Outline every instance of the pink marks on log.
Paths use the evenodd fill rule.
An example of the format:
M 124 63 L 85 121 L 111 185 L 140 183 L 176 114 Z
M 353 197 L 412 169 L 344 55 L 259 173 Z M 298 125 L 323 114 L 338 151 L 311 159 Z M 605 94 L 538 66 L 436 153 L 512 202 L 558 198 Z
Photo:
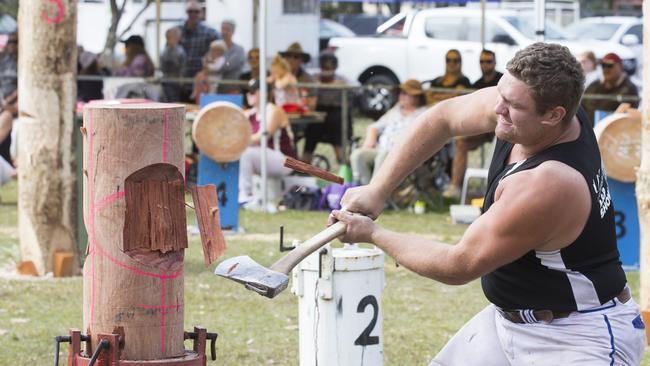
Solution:
M 122 189 L 122 191 L 118 191 L 101 199 L 95 203 L 95 209 L 98 213 L 100 211 L 107 206 L 116 201 L 125 197 L 125 193 Z
M 51 24 L 57 24 L 62 22 L 65 17 L 65 9 L 62 0 L 48 0 L 46 1 L 52 4 L 56 7 L 56 12 L 52 15 L 47 13 L 52 13 L 51 11 L 49 12 L 44 8 L 41 12 L 41 18 L 47 22 Z M 53 8 L 50 6 L 45 6 L 49 8 Z

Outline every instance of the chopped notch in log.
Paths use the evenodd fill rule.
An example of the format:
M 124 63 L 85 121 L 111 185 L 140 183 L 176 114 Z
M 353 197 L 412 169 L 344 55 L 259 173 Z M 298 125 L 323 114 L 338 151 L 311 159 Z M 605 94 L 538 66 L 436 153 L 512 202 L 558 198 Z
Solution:
M 192 195 L 203 248 L 205 265 L 208 266 L 221 256 L 225 250 L 226 244 L 220 223 L 216 187 L 212 184 L 204 186 L 193 186 L 190 188 Z
M 125 195 L 126 209 L 123 236 L 123 251 L 141 263 L 159 267 L 176 267 L 163 258 L 167 253 L 171 254 L 187 248 L 186 215 L 184 200 L 184 178 L 175 165 L 160 163 L 150 165 L 131 174 L 125 181 Z M 174 262 L 179 259 L 176 254 L 166 259 Z
M 284 164 L 284 166 L 293 170 L 315 176 L 334 183 L 342 184 L 344 183 L 344 179 L 323 169 L 319 168 L 313 166 L 298 160 L 290 157 L 286 157 Z

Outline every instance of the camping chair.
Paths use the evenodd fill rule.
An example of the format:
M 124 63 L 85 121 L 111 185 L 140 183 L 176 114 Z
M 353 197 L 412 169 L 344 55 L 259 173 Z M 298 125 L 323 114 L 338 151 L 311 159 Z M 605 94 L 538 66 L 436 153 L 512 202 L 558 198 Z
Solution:
M 444 207 L 444 203 L 441 193 L 445 186 L 449 183 L 450 179 L 448 172 L 448 167 L 453 157 L 453 144 L 448 144 L 408 175 L 394 192 L 391 198 L 388 202 L 389 206 L 396 209 L 400 207 L 407 207 L 417 200 L 424 200 L 429 207 L 436 208 Z
M 494 150 L 496 142 L 496 137 L 495 135 L 488 151 L 487 160 L 485 154 L 485 145 L 481 146 L 481 153 L 482 167 L 478 168 L 467 168 L 465 172 L 461 191 L 460 204 L 464 205 L 466 204 L 467 194 L 470 179 L 480 179 L 483 186 L 487 182 L 489 167 Z

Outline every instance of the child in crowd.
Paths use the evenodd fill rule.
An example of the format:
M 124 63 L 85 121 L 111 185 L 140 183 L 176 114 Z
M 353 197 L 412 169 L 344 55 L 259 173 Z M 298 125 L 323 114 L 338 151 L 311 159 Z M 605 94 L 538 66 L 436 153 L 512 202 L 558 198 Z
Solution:
M 182 33 L 179 27 L 174 27 L 167 30 L 165 34 L 166 40 L 166 45 L 160 58 L 161 65 L 161 69 L 164 78 L 175 78 L 183 76 L 183 68 L 185 64 L 187 56 L 182 46 L 180 46 L 180 41 Z M 164 98 L 166 102 L 176 102 L 180 101 L 180 92 L 181 87 L 179 83 L 175 82 L 162 82 Z
M 270 69 L 270 75 L 268 78 L 268 82 L 273 86 L 274 100 L 275 104 L 279 106 L 284 106 L 288 104 L 298 105 L 301 103 L 299 91 L 296 85 L 298 80 L 296 78 L 291 72 L 289 63 L 279 55 L 276 55 L 272 61 Z
M 200 95 L 206 93 L 215 93 L 217 88 L 217 83 L 210 84 L 208 79 L 221 79 L 221 70 L 225 62 L 226 43 L 221 40 L 216 40 L 211 43 L 208 51 L 203 59 L 203 69 L 196 74 L 194 91 L 191 97 L 195 99 L 197 104 L 199 104 Z

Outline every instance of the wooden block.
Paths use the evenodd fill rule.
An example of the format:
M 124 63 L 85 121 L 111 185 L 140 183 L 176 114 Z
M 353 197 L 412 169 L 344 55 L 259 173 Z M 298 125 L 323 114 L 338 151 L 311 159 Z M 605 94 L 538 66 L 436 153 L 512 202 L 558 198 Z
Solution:
M 67 277 L 72 276 L 73 272 L 74 258 L 74 253 L 70 252 L 55 252 L 53 258 L 53 273 L 54 277 Z
M 32 261 L 22 261 L 18 263 L 16 268 L 18 273 L 22 275 L 38 276 L 38 273 L 34 264 Z

